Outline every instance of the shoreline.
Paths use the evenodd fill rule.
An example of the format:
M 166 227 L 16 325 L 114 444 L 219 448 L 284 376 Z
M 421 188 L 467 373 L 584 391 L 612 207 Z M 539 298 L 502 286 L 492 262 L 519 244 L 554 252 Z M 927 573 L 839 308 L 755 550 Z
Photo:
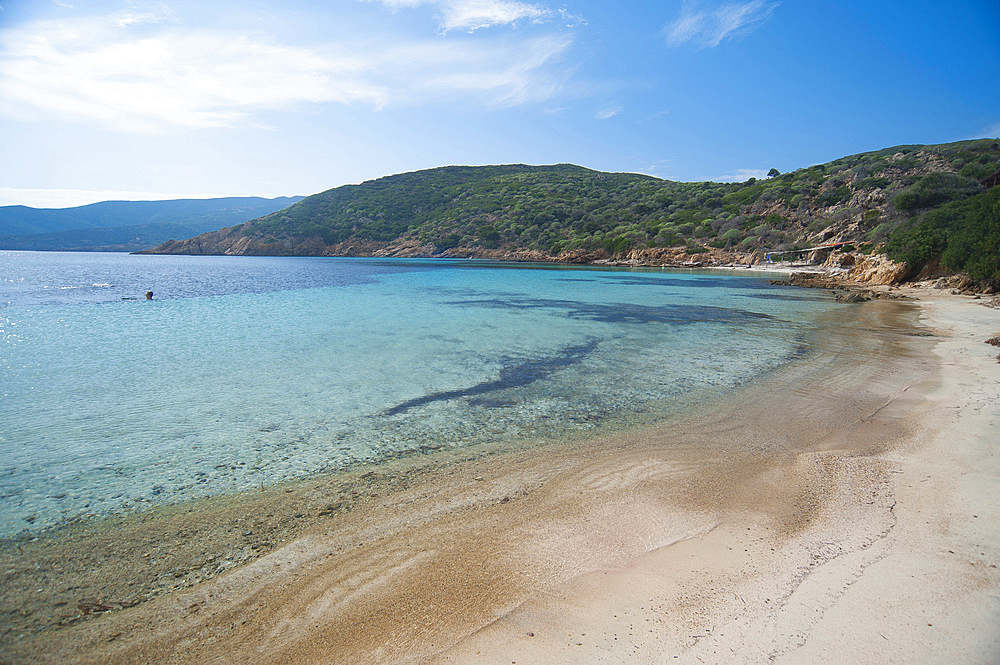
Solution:
M 963 601 L 987 597 L 1000 587 L 997 523 L 997 464 L 985 449 L 997 408 L 988 395 L 1000 377 L 987 345 L 950 334 L 978 334 L 1000 319 L 995 309 L 969 323 L 958 313 L 973 301 L 922 292 L 919 314 L 935 329 L 935 339 L 911 329 L 913 304 L 867 303 L 870 322 L 830 333 L 856 334 L 816 367 L 797 365 L 717 408 L 586 445 L 439 457 L 417 476 L 358 470 L 354 486 L 311 488 L 314 494 L 294 495 L 327 518 L 289 531 L 270 554 L 197 586 L 26 638 L 4 647 L 15 662 L 458 662 L 658 662 L 663 659 L 758 662 L 810 653 L 827 660 L 858 627 L 853 618 L 877 601 L 865 592 L 917 592 L 911 579 L 881 589 L 871 571 L 890 565 L 924 565 L 925 515 L 914 518 L 923 487 L 904 486 L 917 469 L 940 460 L 945 435 L 957 429 L 969 437 L 947 466 L 927 468 L 941 498 L 951 499 L 964 478 L 955 470 L 977 455 L 987 461 L 964 500 L 992 502 L 961 523 L 960 545 L 981 544 L 974 585 L 947 607 L 954 617 L 943 626 L 972 625 L 996 635 L 995 614 Z M 877 639 L 905 654 L 910 643 L 930 648 L 928 662 L 945 662 L 951 653 L 975 657 L 972 640 L 906 624 Z M 932 568 L 919 584 L 940 594 L 967 576 L 965 566 L 935 550 Z M 270 504 L 277 522 L 298 510 L 281 491 Z M 348 510 L 333 499 L 364 485 L 375 489 Z M 977 413 L 967 416 L 952 403 L 978 393 Z M 885 610 L 897 623 L 916 609 Z M 857 662 L 887 662 L 861 650 Z M 850 364 L 862 353 L 880 362 Z

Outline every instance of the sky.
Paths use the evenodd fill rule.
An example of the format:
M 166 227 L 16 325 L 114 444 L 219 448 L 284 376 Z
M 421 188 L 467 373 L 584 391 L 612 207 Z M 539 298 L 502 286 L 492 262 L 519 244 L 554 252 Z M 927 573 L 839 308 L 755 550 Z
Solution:
M 677 181 L 739 181 L 891 146 L 1000 136 L 1000 1 L 849 0 L 674 0 L 609 2 L 605 0 L 200 0 L 0 0 L 0 205 L 65 207 L 103 200 L 305 195 L 382 176 L 444 165 L 572 163 L 602 171 L 637 172 Z

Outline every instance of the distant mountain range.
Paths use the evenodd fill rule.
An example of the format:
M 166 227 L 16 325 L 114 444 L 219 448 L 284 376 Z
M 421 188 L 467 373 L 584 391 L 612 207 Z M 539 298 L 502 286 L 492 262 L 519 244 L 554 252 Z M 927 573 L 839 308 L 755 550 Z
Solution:
M 172 239 L 183 240 L 199 234 L 238 224 L 276 211 L 300 201 L 303 197 L 283 197 L 271 199 L 256 197 L 228 197 L 211 199 L 186 199 L 159 201 L 110 201 L 63 209 L 41 209 L 22 206 L 0 206 L 0 249 L 99 251 L 136 251 L 151 248 Z
M 850 156 L 781 175 L 773 168 L 768 178 L 737 183 L 679 183 L 637 174 L 598 172 L 574 165 L 442 167 L 334 188 L 252 221 L 155 248 L 153 253 L 276 255 L 466 257 L 587 263 L 597 261 L 639 265 L 674 265 L 696 261 L 725 262 L 759 260 L 768 252 L 794 252 L 819 245 L 849 243 L 861 255 L 882 252 L 905 264 L 912 277 L 925 267 L 967 272 L 972 278 L 1000 280 L 1000 187 L 995 186 L 1000 168 L 1000 139 L 983 139 L 938 145 L 904 145 Z

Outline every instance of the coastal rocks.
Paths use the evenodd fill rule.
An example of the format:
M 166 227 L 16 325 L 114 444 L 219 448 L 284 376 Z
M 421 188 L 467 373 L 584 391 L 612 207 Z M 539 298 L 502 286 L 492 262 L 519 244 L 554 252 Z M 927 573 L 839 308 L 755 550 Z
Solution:
M 598 250 L 599 254 L 580 248 L 564 251 L 555 257 L 555 261 L 562 263 L 569 263 L 580 264 L 589 263 L 594 260 L 599 259 L 607 259 L 607 252 L 603 250 Z
M 372 255 L 378 257 L 413 258 L 424 257 L 431 255 L 435 252 L 435 247 L 431 244 L 424 244 L 415 239 L 407 239 L 402 242 L 374 251 Z
M 328 254 L 328 247 L 318 238 L 281 238 L 245 235 L 241 233 L 241 225 L 208 233 L 183 241 L 170 240 L 155 248 L 137 253 L 142 254 L 218 255 L 239 256 L 320 256 Z
M 902 283 L 907 277 L 909 273 L 909 267 L 904 263 L 898 263 L 881 254 L 872 254 L 858 259 L 847 275 L 848 281 L 871 284 L 890 285 Z
M 829 274 L 816 272 L 801 272 L 790 275 L 787 279 L 770 281 L 771 284 L 807 288 L 815 288 L 833 291 L 837 302 L 848 303 L 860 303 L 872 300 L 909 300 L 909 297 L 890 290 L 881 289 L 859 288 L 840 277 Z
M 448 258 L 476 258 L 503 261 L 532 262 L 543 262 L 552 261 L 553 257 L 540 251 L 527 249 L 509 250 L 497 250 L 469 248 L 456 248 L 441 255 Z
M 629 251 L 622 259 L 622 263 L 629 265 L 678 265 L 691 259 L 690 255 L 686 254 L 684 248 L 674 247 L 655 247 L 651 248 L 636 248 Z
M 896 292 L 885 290 L 863 289 L 851 289 L 836 293 L 835 298 L 836 302 L 851 303 L 859 303 L 874 300 L 912 300 L 911 297 Z
M 716 248 L 705 248 L 692 255 L 687 247 L 641 247 L 618 254 L 609 254 L 605 249 L 586 250 L 580 248 L 563 252 L 554 257 L 545 257 L 538 259 L 562 263 L 633 267 L 672 267 L 687 268 L 705 266 L 717 266 L 744 265 L 762 260 L 763 254 L 758 252 L 759 256 L 755 261 L 748 257 L 753 255 L 739 255 Z
M 936 289 L 950 289 L 965 294 L 971 294 L 976 292 L 977 284 L 967 276 L 959 274 L 940 278 L 932 282 L 932 287 Z
M 835 268 L 850 268 L 856 265 L 857 261 L 856 255 L 851 252 L 843 252 L 839 250 L 833 250 L 822 264 L 824 267 Z
M 837 289 L 843 286 L 842 281 L 835 278 L 826 273 L 814 272 L 801 272 L 791 274 L 787 279 L 775 280 L 771 280 L 770 283 L 775 285 L 792 286 L 806 288 Z
M 1000 347 L 1000 335 L 996 335 L 984 341 L 986 343 L 996 347 Z M 1000 354 L 996 357 L 999 364 L 1000 362 Z
M 871 300 L 865 293 L 854 291 L 849 291 L 851 292 L 839 293 L 834 297 L 837 302 L 850 303 L 856 303 L 865 302 Z

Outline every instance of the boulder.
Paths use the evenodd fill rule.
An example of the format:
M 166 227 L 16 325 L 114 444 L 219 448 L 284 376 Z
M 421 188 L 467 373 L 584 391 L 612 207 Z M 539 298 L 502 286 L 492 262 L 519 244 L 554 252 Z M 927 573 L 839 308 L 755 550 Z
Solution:
M 853 292 L 839 293 L 835 296 L 836 301 L 846 303 L 856 303 L 865 302 L 871 300 L 868 296 L 860 292 Z
M 872 254 L 859 259 L 848 273 L 847 279 L 851 281 L 872 284 L 880 284 L 885 285 L 902 283 L 909 274 L 909 267 L 904 263 L 898 263 L 881 254 Z

